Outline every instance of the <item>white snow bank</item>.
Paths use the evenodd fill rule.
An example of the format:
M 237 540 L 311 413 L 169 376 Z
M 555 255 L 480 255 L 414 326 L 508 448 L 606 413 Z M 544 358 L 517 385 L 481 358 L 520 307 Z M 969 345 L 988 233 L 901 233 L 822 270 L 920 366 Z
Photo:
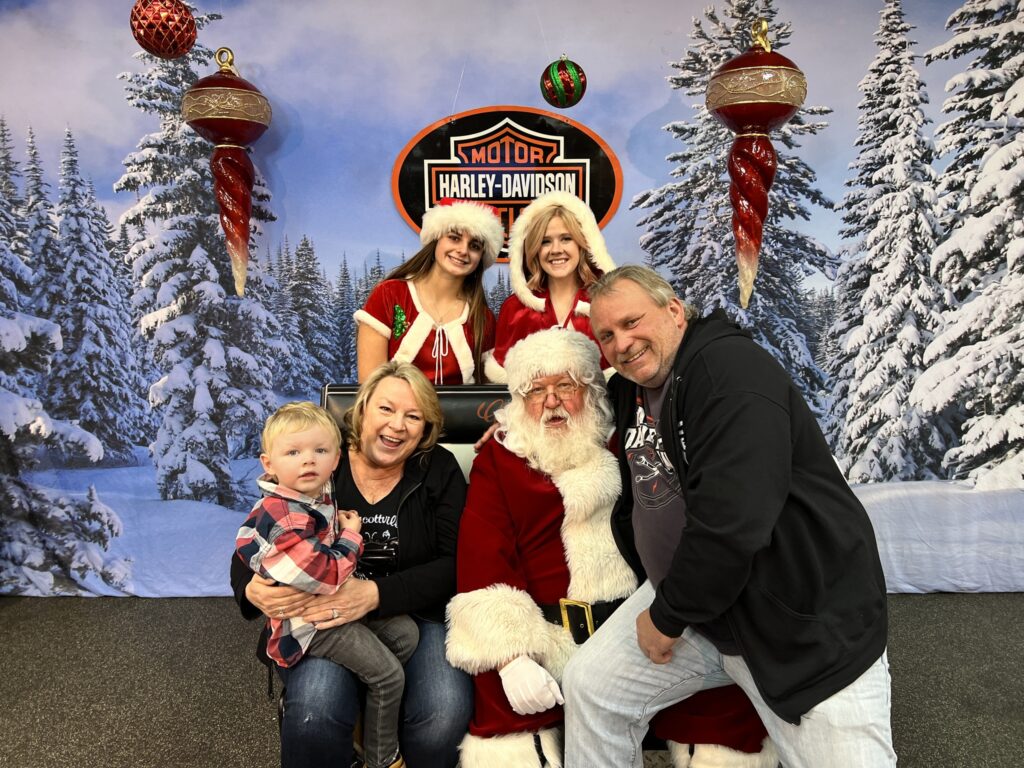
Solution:
M 911 482 L 854 485 L 853 490 L 865 506 L 874 525 L 888 591 L 894 593 L 955 592 L 1024 592 L 1024 489 L 979 490 L 962 483 L 934 481 Z

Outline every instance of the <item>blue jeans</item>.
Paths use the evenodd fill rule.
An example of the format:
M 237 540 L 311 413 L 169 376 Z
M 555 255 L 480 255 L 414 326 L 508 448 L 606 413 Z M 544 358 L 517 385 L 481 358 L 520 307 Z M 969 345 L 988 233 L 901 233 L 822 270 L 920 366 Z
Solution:
M 641 744 L 651 718 L 660 710 L 699 691 L 735 683 L 743 689 L 761 717 L 787 768 L 883 768 L 896 765 L 890 729 L 890 677 L 885 653 L 854 682 L 808 711 L 797 726 L 780 719 L 762 700 L 742 656 L 723 656 L 710 641 L 689 627 L 674 646 L 672 659 L 665 665 L 654 665 L 639 649 L 636 638 L 636 617 L 652 603 L 655 593 L 649 581 L 644 583 L 574 655 L 564 671 L 562 689 L 565 700 L 565 768 L 619 768 L 642 765 Z
M 445 656 L 445 625 L 416 619 L 420 634 L 419 645 L 405 667 L 406 686 L 403 699 L 400 732 L 401 751 L 408 763 L 416 768 L 454 768 L 458 761 L 458 746 L 467 730 L 473 708 L 472 678 L 450 666 Z M 351 672 L 329 660 L 307 656 L 293 668 L 279 670 L 286 688 L 281 736 L 281 768 L 348 768 L 352 760 L 352 733 L 359 709 L 358 680 Z

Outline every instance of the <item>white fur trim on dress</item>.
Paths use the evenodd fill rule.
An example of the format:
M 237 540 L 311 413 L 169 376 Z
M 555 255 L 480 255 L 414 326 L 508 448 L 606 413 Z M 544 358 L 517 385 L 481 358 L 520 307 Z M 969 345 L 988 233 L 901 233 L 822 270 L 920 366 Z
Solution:
M 386 338 L 390 340 L 392 333 L 391 328 L 365 310 L 360 308 L 353 315 L 354 322 L 363 324 L 371 328 Z
M 515 343 L 508 352 L 504 360 L 509 392 L 522 392 L 529 388 L 535 378 L 568 372 L 578 375 L 600 375 L 600 352 L 593 340 L 581 333 L 572 329 L 555 327 L 535 332 Z
M 545 760 L 541 762 L 535 747 L 533 731 L 488 737 L 483 737 L 466 734 L 460 745 L 460 760 L 459 764 L 461 768 L 562 768 L 562 736 L 559 728 L 549 728 L 538 731 Z
M 544 311 L 544 300 L 532 293 L 527 286 L 524 251 L 525 238 L 532 222 L 546 209 L 552 207 L 561 207 L 572 213 L 580 223 L 582 233 L 587 242 L 587 251 L 590 263 L 602 273 L 610 272 L 615 266 L 607 249 L 603 235 L 589 206 L 582 200 L 573 194 L 561 191 L 553 191 L 538 197 L 519 213 L 511 228 L 508 248 L 511 289 L 524 305 L 538 312 Z
M 494 355 L 494 351 L 490 350 L 484 354 L 483 359 L 484 375 L 489 383 L 502 384 L 507 383 L 507 375 L 504 368 L 496 359 Z
M 463 327 L 468 319 L 469 306 L 466 302 L 459 317 L 439 327 L 422 306 L 414 283 L 411 279 L 407 283 L 411 298 L 417 311 L 417 316 L 401 341 L 393 359 L 411 363 L 425 344 L 433 328 L 443 328 L 450 344 L 450 349 L 458 362 L 464 384 L 474 383 L 473 377 L 474 367 L 472 351 L 466 339 Z
M 471 201 L 458 201 L 447 205 L 440 205 L 429 209 L 423 214 L 420 235 L 421 244 L 426 245 L 452 232 L 467 234 L 480 239 L 485 246 L 482 260 L 484 269 L 492 265 L 503 247 L 505 234 L 504 227 L 493 208 L 487 205 Z

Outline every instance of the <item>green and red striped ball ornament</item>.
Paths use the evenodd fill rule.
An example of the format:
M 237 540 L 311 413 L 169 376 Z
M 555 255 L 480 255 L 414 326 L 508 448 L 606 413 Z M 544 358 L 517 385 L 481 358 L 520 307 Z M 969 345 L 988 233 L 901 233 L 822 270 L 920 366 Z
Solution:
M 540 80 L 540 87 L 542 95 L 546 102 L 556 108 L 568 108 L 577 104 L 582 98 L 586 90 L 586 76 L 582 68 L 576 63 L 563 55 L 560 59 L 549 64 L 542 73 Z

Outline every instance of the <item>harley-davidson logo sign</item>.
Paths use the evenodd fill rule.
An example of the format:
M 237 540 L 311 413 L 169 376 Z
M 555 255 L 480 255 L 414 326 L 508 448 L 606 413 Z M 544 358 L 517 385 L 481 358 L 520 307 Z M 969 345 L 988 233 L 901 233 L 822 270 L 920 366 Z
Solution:
M 530 107 L 496 106 L 460 113 L 428 126 L 409 142 L 397 158 L 392 175 L 392 188 L 397 207 L 407 222 L 418 232 L 423 213 L 444 198 L 475 200 L 489 204 L 499 211 L 507 233 L 519 212 L 537 196 L 555 190 L 572 193 L 588 204 L 602 227 L 616 211 L 621 196 L 622 178 L 620 163 L 606 143 L 595 132 L 563 116 Z

